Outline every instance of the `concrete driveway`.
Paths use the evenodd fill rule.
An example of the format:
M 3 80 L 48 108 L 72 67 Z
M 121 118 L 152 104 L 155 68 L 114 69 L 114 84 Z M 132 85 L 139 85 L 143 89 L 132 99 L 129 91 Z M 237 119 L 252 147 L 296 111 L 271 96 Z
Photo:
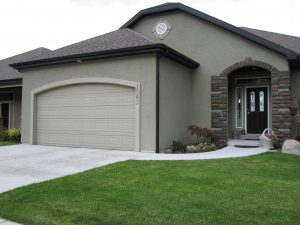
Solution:
M 60 177 L 80 172 L 101 166 L 121 161 L 132 159 L 137 159 L 148 153 L 142 153 L 126 151 L 104 150 L 81 148 L 60 147 L 32 145 L 21 144 L 21 145 L 6 146 L 0 148 L 0 193 L 11 189 L 30 184 Z
M 32 145 L 21 144 L 19 145 L 0 147 L 0 193 L 19 187 L 26 185 L 69 175 L 117 162 L 129 160 L 194 160 L 209 159 L 232 158 L 259 154 L 267 151 L 267 149 L 259 148 L 237 148 L 230 146 L 213 152 L 186 154 L 165 154 L 145 153 L 129 151 L 107 150 L 81 148 L 61 147 Z

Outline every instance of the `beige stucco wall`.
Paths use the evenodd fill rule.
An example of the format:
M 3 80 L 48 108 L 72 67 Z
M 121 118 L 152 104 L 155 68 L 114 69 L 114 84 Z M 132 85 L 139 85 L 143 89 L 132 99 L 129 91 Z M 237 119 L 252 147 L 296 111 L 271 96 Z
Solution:
M 244 61 L 246 57 L 250 57 L 254 60 L 257 60 L 269 63 L 279 70 L 288 71 L 289 69 L 287 61 L 285 57 L 270 50 L 245 39 L 228 31 L 222 29 L 183 12 L 172 12 L 163 14 L 150 16 L 144 18 L 131 29 L 133 29 L 156 41 L 161 42 L 173 48 L 200 63 L 200 67 L 195 70 L 192 75 L 192 87 L 191 122 L 203 126 L 210 127 L 211 116 L 210 112 L 211 108 L 210 101 L 210 82 L 211 76 L 220 74 L 223 70 L 239 61 Z M 172 30 L 162 41 L 152 33 L 152 27 L 162 18 L 166 19 L 171 24 Z
M 142 151 L 155 151 L 155 123 L 156 119 L 155 114 L 155 85 L 156 63 L 154 55 L 143 55 L 145 56 L 119 58 L 95 61 L 61 65 L 25 70 L 23 74 L 22 123 L 22 143 L 29 143 L 30 127 L 30 111 L 31 91 L 37 88 L 51 83 L 75 78 L 100 77 L 112 78 L 140 82 L 141 84 L 141 91 L 140 134 L 140 146 Z
M 190 69 L 171 60 L 166 58 L 161 58 L 159 64 L 160 72 L 159 74 L 160 78 L 159 83 L 160 89 L 159 93 L 160 97 L 159 106 L 160 118 L 160 149 L 165 149 L 169 148 L 174 140 L 181 141 L 185 143 L 189 142 L 189 136 L 186 128 L 189 124 L 190 116 L 191 100 L 191 71 Z
M 300 102 L 300 69 L 297 70 L 293 70 L 292 72 L 291 79 L 291 97 L 297 97 Z M 293 117 L 292 128 L 292 136 L 293 138 L 297 137 L 298 133 L 298 125 L 295 117 Z

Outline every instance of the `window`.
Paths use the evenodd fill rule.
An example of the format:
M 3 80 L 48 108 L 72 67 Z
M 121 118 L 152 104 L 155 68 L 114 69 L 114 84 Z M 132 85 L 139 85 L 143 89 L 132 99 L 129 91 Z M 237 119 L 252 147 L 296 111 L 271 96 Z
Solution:
M 259 108 L 260 112 L 264 112 L 264 91 L 260 91 L 259 94 L 259 104 L 260 110 Z
M 242 109 L 243 105 L 242 98 L 243 100 L 242 96 L 243 94 L 242 92 L 242 88 L 237 88 L 236 91 L 236 127 L 239 128 L 243 127 L 242 124 Z
M 250 85 L 261 84 L 267 84 L 271 83 L 271 78 L 265 77 L 267 78 L 237 78 L 235 81 L 236 85 L 248 85 L 252 84 Z
M 0 117 L 2 129 L 10 129 L 11 127 L 10 128 L 11 111 L 11 103 L 9 102 L 0 102 Z
M 256 92 L 252 91 L 250 93 L 250 110 L 251 112 L 255 112 L 255 93 Z

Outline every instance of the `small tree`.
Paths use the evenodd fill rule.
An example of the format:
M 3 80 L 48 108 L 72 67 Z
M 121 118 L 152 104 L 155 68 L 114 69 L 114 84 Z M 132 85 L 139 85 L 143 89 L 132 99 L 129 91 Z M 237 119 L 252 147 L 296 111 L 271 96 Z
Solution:
M 195 135 L 198 142 L 200 136 L 201 130 L 203 128 L 196 126 L 198 125 L 190 125 L 187 127 L 188 133 L 189 131 L 192 136 Z
M 213 134 L 213 133 L 210 129 L 206 128 L 202 128 L 196 125 L 189 125 L 187 128 L 188 132 L 192 135 L 195 135 L 198 143 L 200 138 L 202 139 L 201 141 L 211 142 L 210 141 L 209 139 L 212 138 Z

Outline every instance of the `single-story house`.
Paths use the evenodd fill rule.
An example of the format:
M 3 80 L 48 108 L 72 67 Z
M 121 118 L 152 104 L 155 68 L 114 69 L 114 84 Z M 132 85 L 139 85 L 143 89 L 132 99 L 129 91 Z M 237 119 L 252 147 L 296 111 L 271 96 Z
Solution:
M 300 99 L 300 38 L 281 34 L 247 28 L 239 28 L 179 3 L 167 3 L 140 11 L 118 30 L 77 43 L 11 64 L 12 67 L 22 73 L 22 142 L 33 144 L 131 150 L 157 152 L 170 147 L 173 140 L 190 141 L 190 137 L 186 130 L 187 125 L 194 124 L 210 128 L 224 141 L 231 137 L 235 131 L 245 129 L 249 138 L 256 137 L 267 127 L 271 127 L 281 139 L 297 136 L 297 126 L 290 113 L 291 100 L 294 96 Z M 21 100 L 3 94 L 2 100 L 12 102 L 16 111 Z M 2 93 L 10 93 L 21 85 L 20 81 L 18 87 L 10 86 L 3 80 Z M 19 114 L 11 124 L 19 126 Z

